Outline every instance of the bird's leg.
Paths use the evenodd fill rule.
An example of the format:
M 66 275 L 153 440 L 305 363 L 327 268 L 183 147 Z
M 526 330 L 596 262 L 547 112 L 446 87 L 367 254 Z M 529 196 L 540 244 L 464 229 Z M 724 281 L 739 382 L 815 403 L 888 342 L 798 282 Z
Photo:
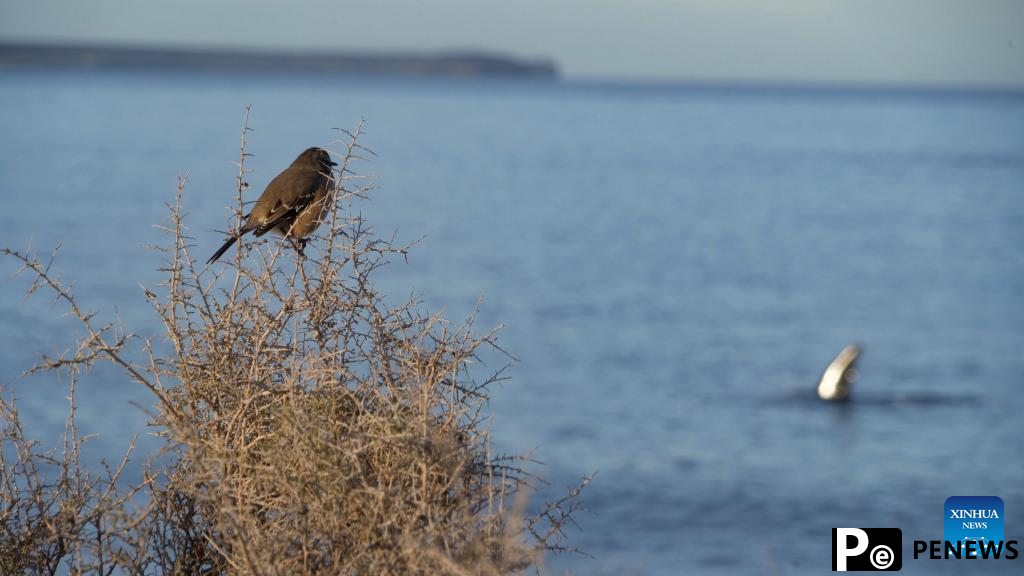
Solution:
M 304 239 L 298 239 L 295 241 L 296 247 L 297 252 L 300 257 L 305 258 L 304 249 L 307 243 L 308 243 L 308 239 L 302 238 Z
M 290 235 L 285 237 L 285 241 L 289 243 L 299 256 L 305 257 L 303 251 L 305 244 L 302 240 L 297 239 Z

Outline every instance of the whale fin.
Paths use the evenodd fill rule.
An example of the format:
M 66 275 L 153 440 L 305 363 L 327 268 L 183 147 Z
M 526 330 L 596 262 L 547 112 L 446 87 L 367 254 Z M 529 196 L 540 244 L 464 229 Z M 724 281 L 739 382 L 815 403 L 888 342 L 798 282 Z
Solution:
M 860 348 L 856 345 L 852 344 L 843 348 L 828 366 L 820 380 L 817 391 L 820 399 L 830 401 L 843 401 L 847 399 L 849 394 L 849 385 L 857 379 L 857 372 L 855 368 L 855 364 L 861 353 Z

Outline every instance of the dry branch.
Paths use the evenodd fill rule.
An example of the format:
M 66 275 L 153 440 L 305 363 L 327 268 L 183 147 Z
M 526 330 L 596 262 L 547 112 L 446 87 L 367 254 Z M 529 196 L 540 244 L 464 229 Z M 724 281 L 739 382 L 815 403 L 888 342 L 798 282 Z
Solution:
M 29 253 L 3 249 L 34 277 L 29 292 L 47 287 L 84 327 L 85 337 L 69 352 L 43 360 L 32 370 L 70 373 L 71 403 L 62 454 L 42 453 L 24 434 L 12 401 L 0 399 L 0 436 L 4 441 L 0 471 L 0 573 L 267 574 L 508 574 L 536 566 L 545 550 L 567 550 L 563 530 L 578 507 L 578 489 L 528 519 L 521 514 L 530 482 L 527 458 L 492 456 L 484 411 L 489 386 L 503 378 L 503 369 L 479 377 L 479 361 L 486 356 L 510 359 L 496 343 L 496 331 L 475 337 L 471 318 L 459 325 L 423 312 L 417 300 L 390 306 L 374 285 L 375 270 L 409 249 L 377 236 L 354 208 L 373 187 L 354 173 L 354 163 L 371 152 L 359 143 L 362 124 L 344 134 L 332 197 L 334 205 L 306 257 L 279 239 L 239 241 L 234 260 L 211 267 L 197 267 L 182 208 L 186 182 L 182 177 L 164 229 L 170 241 L 161 251 L 166 282 L 143 293 L 163 324 L 166 353 L 84 310 L 52 268 L 53 258 L 43 261 Z M 110 361 L 154 394 L 154 420 L 167 440 L 166 454 L 136 487 L 119 481 L 128 459 L 96 476 L 78 464 L 82 438 L 74 421 L 74 390 L 80 371 L 99 361 Z M 231 219 L 241 222 L 246 187 L 247 108 L 238 163 L 236 204 Z

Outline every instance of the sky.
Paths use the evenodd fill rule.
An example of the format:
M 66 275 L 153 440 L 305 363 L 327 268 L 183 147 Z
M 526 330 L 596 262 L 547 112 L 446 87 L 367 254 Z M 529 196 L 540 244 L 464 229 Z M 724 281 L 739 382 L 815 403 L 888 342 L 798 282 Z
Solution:
M 758 81 L 826 83 L 927 84 L 1024 87 L 1024 0 L 429 0 L 281 0 L 177 0 L 162 2 L 138 0 L 0 0 L 0 41 L 60 41 L 125 42 L 195 47 L 391 50 L 485 49 L 521 56 L 554 58 L 567 77 L 605 79 Z

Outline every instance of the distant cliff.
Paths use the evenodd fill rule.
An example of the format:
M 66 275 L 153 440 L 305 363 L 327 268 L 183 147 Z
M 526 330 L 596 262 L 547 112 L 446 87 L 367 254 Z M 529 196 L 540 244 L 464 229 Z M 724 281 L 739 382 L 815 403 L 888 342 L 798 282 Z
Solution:
M 380 53 L 214 50 L 78 45 L 37 45 L 0 43 L 0 69 L 25 68 L 166 70 L 321 73 L 328 75 L 341 74 L 463 77 L 523 77 L 553 79 L 559 75 L 556 66 L 552 60 L 526 60 L 500 55 L 467 51 L 430 54 L 406 53 Z

